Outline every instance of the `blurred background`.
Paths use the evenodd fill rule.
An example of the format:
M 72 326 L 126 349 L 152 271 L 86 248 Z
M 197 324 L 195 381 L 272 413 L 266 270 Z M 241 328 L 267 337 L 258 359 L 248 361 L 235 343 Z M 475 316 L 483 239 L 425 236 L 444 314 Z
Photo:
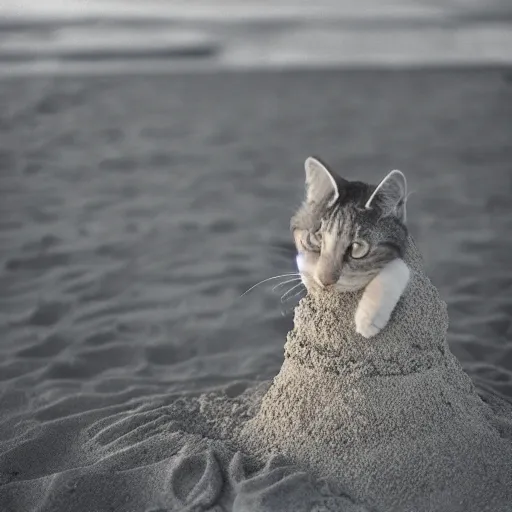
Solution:
M 409 201 L 410 229 L 424 255 L 427 270 L 448 304 L 451 320 L 449 344 L 476 381 L 512 398 L 512 269 L 510 265 L 512 216 L 512 2 L 508 0 L 275 0 L 271 1 L 187 0 L 115 1 L 103 0 L 0 0 L 0 344 L 2 380 L 55 399 L 77 392 L 116 392 L 135 386 L 138 394 L 196 390 L 272 377 L 281 365 L 286 332 L 292 325 L 293 307 L 305 292 L 285 275 L 295 270 L 288 222 L 303 196 L 303 162 L 311 153 L 319 156 L 343 177 L 376 183 L 391 169 L 400 168 L 408 177 L 413 194 Z M 242 296 L 252 285 L 279 275 Z
M 91 70 L 112 73 L 121 69 L 163 71 L 180 69 L 281 67 L 351 65 L 400 65 L 510 63 L 512 42 L 510 23 L 512 19 L 512 2 L 504 0 L 319 0 L 314 2 L 303 0 L 151 0 L 143 2 L 132 0 L 3 0 L 0 6 L 1 26 L 0 60 L 3 72 Z

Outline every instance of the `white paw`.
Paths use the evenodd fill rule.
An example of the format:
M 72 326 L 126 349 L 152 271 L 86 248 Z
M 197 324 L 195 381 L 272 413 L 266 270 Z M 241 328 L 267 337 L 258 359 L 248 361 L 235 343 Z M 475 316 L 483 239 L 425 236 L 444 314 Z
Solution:
M 369 338 L 376 335 L 386 326 L 389 321 L 393 311 L 408 283 L 410 272 L 405 263 L 400 259 L 395 259 L 386 265 L 380 272 L 366 287 L 364 292 L 359 302 L 355 315 L 356 332 L 366 338 Z
M 374 336 L 380 332 L 386 325 L 389 319 L 382 315 L 377 314 L 375 315 L 369 315 L 364 308 L 358 307 L 356 312 L 355 317 L 356 332 L 366 338 L 370 338 Z

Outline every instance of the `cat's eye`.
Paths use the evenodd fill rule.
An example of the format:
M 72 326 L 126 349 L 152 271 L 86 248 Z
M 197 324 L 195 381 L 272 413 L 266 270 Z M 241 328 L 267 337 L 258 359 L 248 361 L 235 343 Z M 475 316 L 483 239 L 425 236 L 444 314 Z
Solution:
M 369 244 L 364 241 L 360 240 L 360 241 L 353 242 L 350 247 L 350 253 L 351 257 L 355 259 L 359 259 L 364 258 L 369 252 L 369 248 L 370 250 Z

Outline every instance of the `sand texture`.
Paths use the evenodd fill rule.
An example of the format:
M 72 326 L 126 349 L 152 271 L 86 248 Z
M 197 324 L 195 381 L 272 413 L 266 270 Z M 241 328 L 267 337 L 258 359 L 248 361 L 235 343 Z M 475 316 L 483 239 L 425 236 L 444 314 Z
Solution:
M 453 70 L 271 72 L 182 74 L 165 77 L 33 77 L 0 81 L 0 436 L 0 512 L 308 511 L 378 512 L 399 498 L 415 500 L 407 485 L 426 484 L 415 512 L 435 510 L 440 501 L 450 502 L 481 471 L 485 495 L 494 494 L 479 510 L 498 511 L 508 473 L 500 468 L 511 436 L 512 364 L 511 179 L 512 74 L 506 68 Z M 418 310 L 437 310 L 436 331 L 425 331 L 428 314 L 415 319 L 417 348 L 407 336 L 380 343 L 389 334 L 367 341 L 340 331 L 350 308 L 342 299 L 309 297 L 299 304 L 293 325 L 293 308 L 300 298 L 279 301 L 290 284 L 271 291 L 278 281 L 269 281 L 240 299 L 243 292 L 261 279 L 295 270 L 294 253 L 288 252 L 290 216 L 303 197 L 303 161 L 311 153 L 319 154 L 348 177 L 375 183 L 392 167 L 406 171 L 410 187 L 409 227 L 425 260 L 426 272 L 448 305 L 450 324 L 446 351 L 444 303 L 419 303 Z M 308 453 L 304 454 L 301 402 L 311 427 Z M 300 401 L 285 400 L 279 386 L 290 379 L 290 398 L 301 385 Z M 296 417 L 287 440 L 281 435 L 286 416 Z M 267 397 L 274 394 L 284 410 L 274 416 Z M 403 445 L 424 455 L 416 464 L 404 454 Z M 442 491 L 429 464 L 443 476 L 453 464 Z M 322 431 L 336 441 L 333 446 L 317 445 Z M 463 497 L 451 510 L 472 510 Z M 340 438 L 365 448 L 340 448 Z M 437 293 L 426 280 L 425 296 L 436 298 Z M 454 354 L 474 384 L 474 389 L 450 353 Z M 468 495 L 475 495 L 483 485 L 474 481 Z M 402 424 L 395 437 L 389 435 L 389 427 Z M 452 441 L 450 419 L 460 432 Z M 397 416 L 398 400 L 403 400 L 404 416 Z M 345 429 L 332 432 L 337 417 Z M 397 321 L 386 331 L 406 329 Z M 344 399 L 352 408 L 334 407 Z M 328 394 L 317 392 L 328 381 Z M 431 394 L 442 386 L 443 398 Z M 291 329 L 283 362 L 283 346 Z
M 3 434 L 11 430 L 11 440 L 2 443 L 0 508 L 4 510 L 97 510 L 269 511 L 338 511 L 343 512 L 394 511 L 509 511 L 512 500 L 512 406 L 495 396 L 486 404 L 446 344 L 448 321 L 445 304 L 422 270 L 420 257 L 411 239 L 405 260 L 413 270 L 411 280 L 388 325 L 379 335 L 368 341 L 355 333 L 353 319 L 360 293 L 309 295 L 296 308 L 294 328 L 288 335 L 283 366 L 276 378 L 247 389 L 234 385 L 220 392 L 155 397 L 150 401 L 132 398 L 122 406 L 99 402 L 92 397 L 80 396 L 64 404 L 78 412 L 57 420 L 61 403 L 41 411 L 21 436 L 15 434 L 17 416 L 3 424 Z M 50 470 L 63 465 L 68 469 L 55 475 Z M 89 412 L 79 412 L 89 400 Z
M 239 437 L 240 429 L 261 396 L 257 387 L 239 398 L 230 398 L 227 393 L 205 394 L 198 397 L 174 396 L 163 397 L 150 403 L 134 400 L 124 407 L 100 407 L 86 414 L 76 414 L 60 420 L 52 420 L 52 411 L 47 411 L 45 426 L 28 428 L 24 436 L 15 436 L 11 442 L 2 444 L 0 510 L 10 512 L 38 510 L 109 511 L 222 511 L 253 512 L 331 510 L 362 512 L 367 510 L 342 493 L 330 490 L 327 484 L 279 457 L 269 456 L 263 462 L 236 449 L 234 440 Z M 68 468 L 57 475 L 46 473 L 62 466 Z M 77 401 L 74 406 L 78 409 L 83 405 Z
M 295 313 L 295 326 L 288 336 L 283 367 L 265 396 L 258 415 L 243 429 L 248 441 L 258 448 L 260 442 L 270 451 L 279 452 L 322 476 L 330 475 L 348 494 L 378 510 L 393 511 L 405 510 L 454 511 L 510 510 L 512 502 L 512 408 L 501 417 L 495 417 L 495 411 L 478 396 L 470 379 L 450 351 L 446 341 L 448 318 L 445 304 L 421 268 L 421 258 L 411 238 L 405 260 L 413 270 L 412 278 L 387 327 L 372 339 L 366 340 L 355 333 L 353 319 L 361 293 L 309 296 L 302 300 Z

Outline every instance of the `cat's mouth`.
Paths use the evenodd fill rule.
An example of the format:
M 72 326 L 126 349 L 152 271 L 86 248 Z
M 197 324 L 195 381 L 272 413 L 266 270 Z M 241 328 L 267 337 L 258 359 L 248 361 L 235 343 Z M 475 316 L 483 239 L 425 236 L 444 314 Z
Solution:
M 316 278 L 314 274 L 314 263 L 311 258 L 308 254 L 303 252 L 299 252 L 296 257 L 297 267 L 303 283 L 308 291 L 320 291 L 324 290 L 335 289 L 336 283 L 326 285 Z
M 319 282 L 310 275 L 306 273 L 300 273 L 302 281 L 308 291 L 315 292 L 333 292 L 342 293 L 355 292 L 361 290 L 365 286 L 360 283 L 356 283 L 344 282 L 341 280 L 333 284 L 325 285 Z

